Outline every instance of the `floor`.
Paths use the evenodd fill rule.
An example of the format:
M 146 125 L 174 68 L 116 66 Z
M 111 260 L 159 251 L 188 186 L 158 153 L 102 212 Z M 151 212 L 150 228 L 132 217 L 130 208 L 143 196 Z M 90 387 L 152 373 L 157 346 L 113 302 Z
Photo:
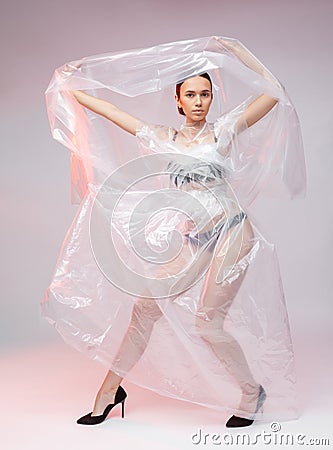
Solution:
M 125 403 L 125 418 L 121 417 L 121 405 L 114 408 L 103 423 L 93 426 L 78 425 L 75 419 L 92 410 L 94 397 L 106 373 L 105 368 L 69 347 L 60 340 L 29 348 L 2 352 L 0 360 L 1 368 L 1 379 L 0 448 L 6 450 L 43 450 L 64 449 L 68 450 L 105 449 L 156 449 L 161 450 L 206 448 L 239 447 L 240 443 L 237 439 L 245 439 L 242 448 L 296 448 L 302 445 L 312 445 L 317 448 L 333 448 L 332 412 L 332 363 L 328 339 L 322 339 L 327 345 L 321 345 L 315 365 L 306 366 L 310 354 L 316 354 L 316 343 L 303 341 L 299 343 L 298 359 L 301 376 L 299 388 L 304 394 L 303 414 L 300 419 L 271 425 L 266 423 L 254 423 L 251 427 L 231 430 L 224 427 L 225 418 L 215 411 L 185 402 L 169 399 L 125 381 L 121 383 L 129 395 Z M 311 444 L 310 438 L 329 440 L 319 443 Z

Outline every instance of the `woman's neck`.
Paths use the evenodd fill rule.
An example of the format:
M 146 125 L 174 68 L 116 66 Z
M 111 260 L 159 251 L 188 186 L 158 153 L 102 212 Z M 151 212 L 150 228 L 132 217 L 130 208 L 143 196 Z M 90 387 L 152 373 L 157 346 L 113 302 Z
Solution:
M 186 124 L 181 126 L 180 130 L 182 134 L 188 142 L 194 142 L 205 132 L 207 123 L 206 120 L 196 121 L 191 122 L 186 120 Z
M 205 125 L 206 123 L 206 119 L 204 119 L 200 121 L 191 121 L 190 119 L 186 118 L 185 128 L 192 128 L 198 130 L 202 129 Z

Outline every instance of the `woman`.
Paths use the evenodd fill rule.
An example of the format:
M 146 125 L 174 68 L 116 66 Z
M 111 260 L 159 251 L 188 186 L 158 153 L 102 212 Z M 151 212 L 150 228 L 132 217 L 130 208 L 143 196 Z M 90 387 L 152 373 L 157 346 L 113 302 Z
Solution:
M 183 193 L 191 195 L 191 210 L 196 218 L 195 205 L 200 200 L 212 217 L 203 219 L 198 233 L 193 233 L 193 220 L 180 221 L 185 245 L 175 257 L 161 265 L 153 272 L 155 281 L 175 277 L 191 258 L 193 251 L 198 251 L 197 264 L 190 267 L 172 285 L 168 285 L 169 301 L 159 301 L 148 284 L 133 305 L 130 320 L 112 364 L 113 370 L 109 370 L 97 394 L 92 412 L 78 419 L 79 424 L 94 424 L 102 422 L 116 403 L 121 403 L 124 417 L 124 402 L 127 394 L 120 384 L 123 378 L 119 373 L 127 374 L 142 357 L 147 348 L 155 325 L 161 317 L 177 320 L 171 307 L 184 305 L 184 296 L 201 275 L 207 270 L 200 286 L 198 298 L 187 307 L 194 320 L 193 329 L 187 331 L 190 337 L 200 340 L 200 346 L 207 346 L 214 356 L 216 363 L 224 366 L 226 372 L 237 384 L 241 393 L 234 415 L 227 420 L 226 427 L 251 426 L 267 396 L 265 389 L 249 367 L 248 360 L 228 324 L 229 310 L 258 251 L 257 244 L 261 241 L 260 232 L 256 232 L 237 196 L 242 190 L 234 192 L 240 184 L 240 176 L 249 165 L 244 165 L 238 153 L 235 158 L 235 149 L 239 148 L 249 128 L 266 116 L 280 100 L 279 95 L 275 97 L 264 93 L 234 109 L 230 114 L 220 116 L 213 124 L 206 120 L 213 101 L 213 85 L 208 72 L 198 73 L 177 82 L 175 99 L 179 113 L 185 116 L 185 124 L 178 129 L 170 126 L 152 125 L 129 114 L 108 101 L 92 96 L 78 89 L 70 90 L 77 102 L 88 110 L 105 118 L 129 133 L 138 137 L 144 147 L 161 156 L 166 149 L 170 154 L 167 159 L 167 169 L 173 186 Z M 276 81 L 244 48 L 227 39 L 212 38 L 227 52 L 232 52 L 253 70 L 263 75 L 273 85 Z M 219 205 L 212 204 L 212 194 L 217 194 Z M 178 156 L 186 154 L 185 159 Z M 229 180 L 230 172 L 234 176 Z

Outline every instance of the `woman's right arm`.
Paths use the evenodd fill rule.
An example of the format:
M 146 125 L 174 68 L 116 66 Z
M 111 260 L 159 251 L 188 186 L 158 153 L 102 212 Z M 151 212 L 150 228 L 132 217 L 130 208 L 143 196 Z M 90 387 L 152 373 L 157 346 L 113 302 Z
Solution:
M 82 91 L 77 90 L 70 91 L 79 103 L 85 107 L 96 113 L 101 115 L 106 118 L 112 121 L 112 122 L 133 135 L 136 135 L 136 131 L 141 122 L 140 120 L 121 110 L 111 103 L 105 100 L 97 98 L 93 96 L 87 94 Z

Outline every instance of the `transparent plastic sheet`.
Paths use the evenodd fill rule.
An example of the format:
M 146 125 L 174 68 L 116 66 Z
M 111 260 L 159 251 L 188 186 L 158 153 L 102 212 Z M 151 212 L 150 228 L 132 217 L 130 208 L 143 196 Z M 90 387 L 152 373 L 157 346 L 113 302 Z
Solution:
M 306 178 L 302 139 L 297 114 L 283 86 L 240 42 L 234 39 L 210 37 L 165 44 L 150 48 L 98 55 L 71 62 L 57 69 L 46 91 L 47 108 L 53 137 L 71 150 L 71 199 L 79 208 L 64 240 L 51 282 L 41 302 L 41 313 L 58 331 L 66 342 L 130 381 L 164 395 L 249 418 L 268 420 L 285 420 L 299 417 L 293 347 L 278 261 L 274 245 L 264 238 L 250 208 L 259 194 L 275 198 L 300 198 L 305 196 Z M 207 71 L 212 78 L 214 98 L 206 125 L 193 146 L 174 138 L 176 129 L 184 129 L 174 101 L 175 83 Z M 73 89 L 84 90 L 91 95 L 108 100 L 142 120 L 134 138 L 106 119 L 82 107 L 68 91 Z M 241 116 L 248 105 L 264 92 L 279 100 L 272 110 L 249 128 Z M 254 387 L 261 383 L 267 394 L 263 409 L 254 414 L 258 392 Z

